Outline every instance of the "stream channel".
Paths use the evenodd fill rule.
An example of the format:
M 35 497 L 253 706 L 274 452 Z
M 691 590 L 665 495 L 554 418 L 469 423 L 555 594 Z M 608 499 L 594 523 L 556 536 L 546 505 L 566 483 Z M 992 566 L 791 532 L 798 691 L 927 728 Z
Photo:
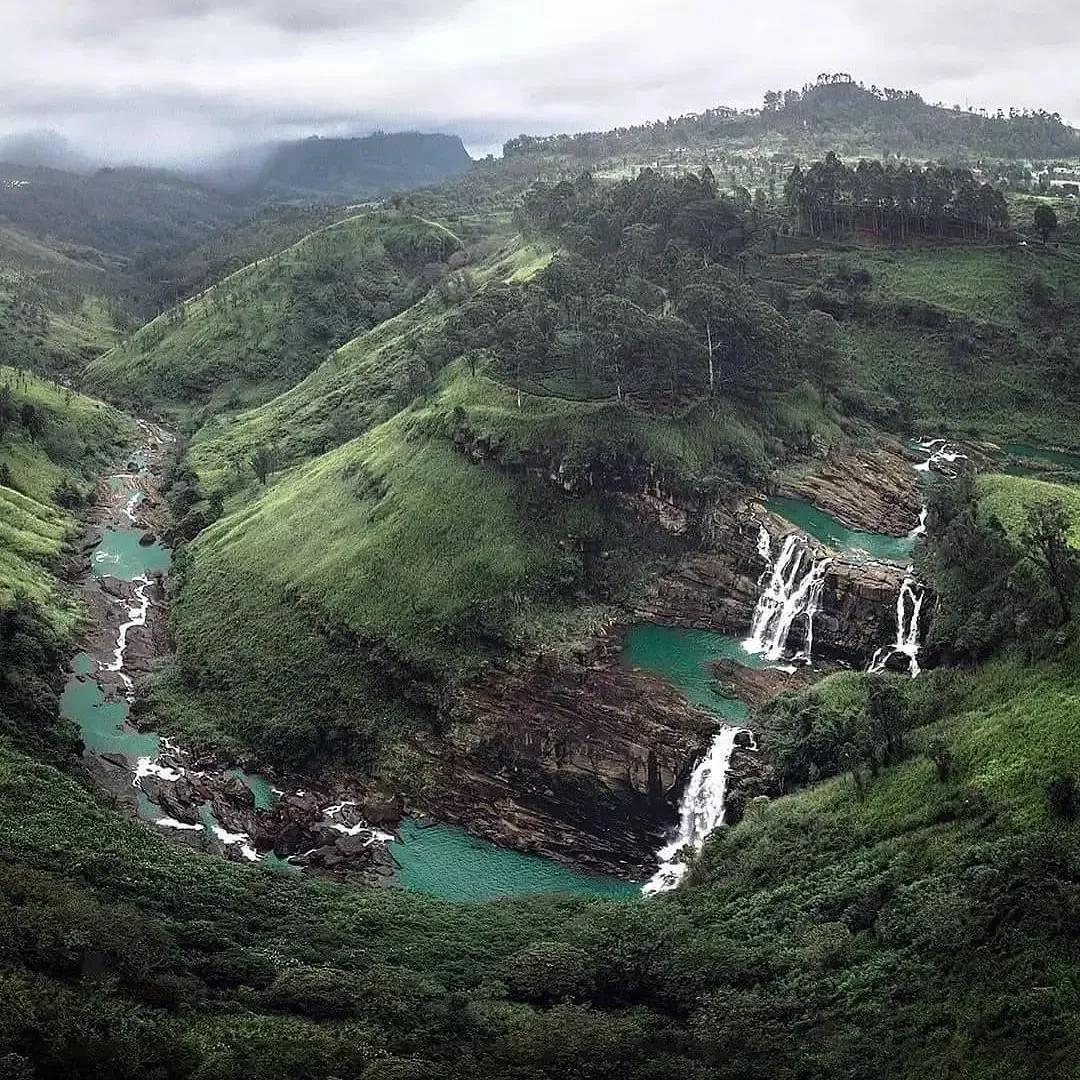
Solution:
M 79 725 L 87 758 L 97 776 L 141 819 L 194 846 L 287 871 L 296 869 L 286 860 L 257 850 L 248 836 L 218 818 L 213 800 L 202 801 L 195 821 L 179 821 L 153 802 L 147 792 L 157 780 L 171 781 L 184 772 L 201 781 L 242 782 L 250 792 L 254 810 L 271 810 L 284 795 L 265 778 L 234 767 L 219 767 L 190 761 L 183 751 L 158 732 L 139 730 L 130 720 L 135 675 L 146 670 L 155 650 L 151 623 L 161 612 L 163 579 L 170 566 L 170 552 L 147 529 L 152 516 L 146 508 L 156 505 L 156 479 L 170 436 L 152 425 L 141 423 L 142 444 L 102 486 L 94 522 L 100 535 L 88 552 L 89 565 L 78 584 L 95 623 L 85 637 L 84 649 L 73 658 L 61 703 L 62 714 Z M 495 846 L 454 827 L 423 824 L 405 817 L 389 847 L 401 886 L 455 900 L 480 901 L 500 896 L 550 892 L 571 892 L 593 896 L 628 897 L 639 895 L 639 886 L 613 877 L 578 872 L 553 861 Z M 333 807 L 322 812 L 333 819 Z M 370 829 L 380 840 L 388 837 Z

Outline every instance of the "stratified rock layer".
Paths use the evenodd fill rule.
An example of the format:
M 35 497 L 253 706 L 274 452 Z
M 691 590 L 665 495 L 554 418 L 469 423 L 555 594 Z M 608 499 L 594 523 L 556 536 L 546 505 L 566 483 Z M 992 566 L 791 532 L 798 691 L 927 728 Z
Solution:
M 443 740 L 427 740 L 419 747 L 436 779 L 424 801 L 432 814 L 502 844 L 606 872 L 640 875 L 650 868 L 650 858 L 665 830 L 676 822 L 679 796 L 696 759 L 707 746 L 716 727 L 716 719 L 692 706 L 663 680 L 618 665 L 616 639 L 603 639 L 592 656 L 578 660 L 544 657 L 491 672 L 463 693 L 459 715 Z
M 900 536 L 908 535 L 918 524 L 921 502 L 916 472 L 911 461 L 896 446 L 847 455 L 823 463 L 805 475 L 782 482 L 776 494 L 806 501 L 827 512 L 848 528 Z

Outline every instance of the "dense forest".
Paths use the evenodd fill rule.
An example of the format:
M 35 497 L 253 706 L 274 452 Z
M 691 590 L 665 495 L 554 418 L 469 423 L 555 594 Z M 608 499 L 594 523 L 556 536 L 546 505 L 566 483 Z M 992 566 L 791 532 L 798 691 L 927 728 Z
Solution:
M 812 164 L 805 172 L 796 163 L 783 188 L 786 204 L 796 215 L 799 228 L 810 232 L 863 230 L 877 234 L 890 235 L 901 241 L 916 235 L 988 240 L 1009 224 L 1008 206 L 1001 191 L 986 183 L 979 184 L 968 169 L 923 168 L 861 160 L 855 167 L 845 165 L 831 151 L 823 161 Z

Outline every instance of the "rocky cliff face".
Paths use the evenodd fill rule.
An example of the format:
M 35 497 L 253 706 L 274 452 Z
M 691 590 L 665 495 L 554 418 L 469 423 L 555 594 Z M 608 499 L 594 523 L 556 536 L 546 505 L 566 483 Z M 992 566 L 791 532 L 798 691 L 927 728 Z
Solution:
M 642 619 L 741 636 L 748 633 L 767 567 L 758 551 L 758 537 L 762 523 L 770 532 L 774 557 L 784 537 L 796 531 L 790 524 L 760 508 L 745 507 L 729 515 L 723 541 L 713 550 L 687 556 L 674 571 L 660 580 L 638 613 Z M 861 561 L 836 553 L 824 579 L 821 607 L 814 620 L 814 656 L 862 664 L 880 644 L 892 639 L 895 628 L 895 602 L 906 571 L 901 567 L 887 563 Z M 802 645 L 805 634 L 805 620 L 797 619 L 789 639 L 792 646 Z M 811 541 L 811 546 L 820 554 L 826 554 L 824 547 Z
M 442 739 L 429 739 L 418 744 L 430 781 L 422 803 L 437 818 L 466 826 L 470 831 L 502 844 L 610 873 L 641 877 L 651 867 L 651 858 L 666 829 L 677 822 L 678 799 L 693 766 L 717 726 L 714 718 L 689 704 L 663 680 L 618 666 L 618 637 L 605 638 L 590 657 L 578 660 L 544 657 L 495 670 L 464 691 L 455 721 Z
M 873 451 L 851 454 L 820 464 L 810 474 L 784 479 L 776 494 L 809 502 L 830 514 L 848 528 L 905 537 L 918 523 L 921 501 L 915 469 L 898 444 Z

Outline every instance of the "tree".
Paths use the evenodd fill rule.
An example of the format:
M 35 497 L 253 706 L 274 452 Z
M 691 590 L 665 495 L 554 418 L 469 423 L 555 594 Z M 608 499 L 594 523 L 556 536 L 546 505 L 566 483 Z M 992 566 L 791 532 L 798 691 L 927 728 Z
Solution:
M 716 381 L 715 354 L 720 342 L 719 327 L 724 317 L 725 295 L 711 283 L 703 282 L 693 284 L 684 289 L 679 304 L 679 314 L 704 335 L 708 365 L 708 381 L 710 394 L 714 394 Z
M 264 446 L 257 449 L 250 459 L 250 465 L 260 483 L 265 485 L 269 475 L 279 468 L 279 456 L 273 448 Z
M 18 414 L 14 398 L 7 383 L 0 386 L 0 436 L 1 438 L 8 423 L 15 419 Z
M 1058 219 L 1056 213 L 1052 207 L 1041 203 L 1036 208 L 1034 212 L 1034 224 L 1040 235 L 1044 244 L 1048 241 L 1050 235 L 1058 226 Z
M 35 440 L 44 432 L 45 424 L 44 418 L 40 411 L 30 402 L 25 402 L 21 408 L 19 414 L 21 423 L 26 430 L 31 440 Z
M 1070 620 L 1072 603 L 1080 578 L 1080 554 L 1069 545 L 1068 536 L 1071 523 L 1069 514 L 1064 504 L 1057 500 L 1049 500 L 1032 505 L 1028 510 L 1026 523 L 1021 536 L 1027 555 L 1043 572 L 1058 601 L 1062 625 Z

